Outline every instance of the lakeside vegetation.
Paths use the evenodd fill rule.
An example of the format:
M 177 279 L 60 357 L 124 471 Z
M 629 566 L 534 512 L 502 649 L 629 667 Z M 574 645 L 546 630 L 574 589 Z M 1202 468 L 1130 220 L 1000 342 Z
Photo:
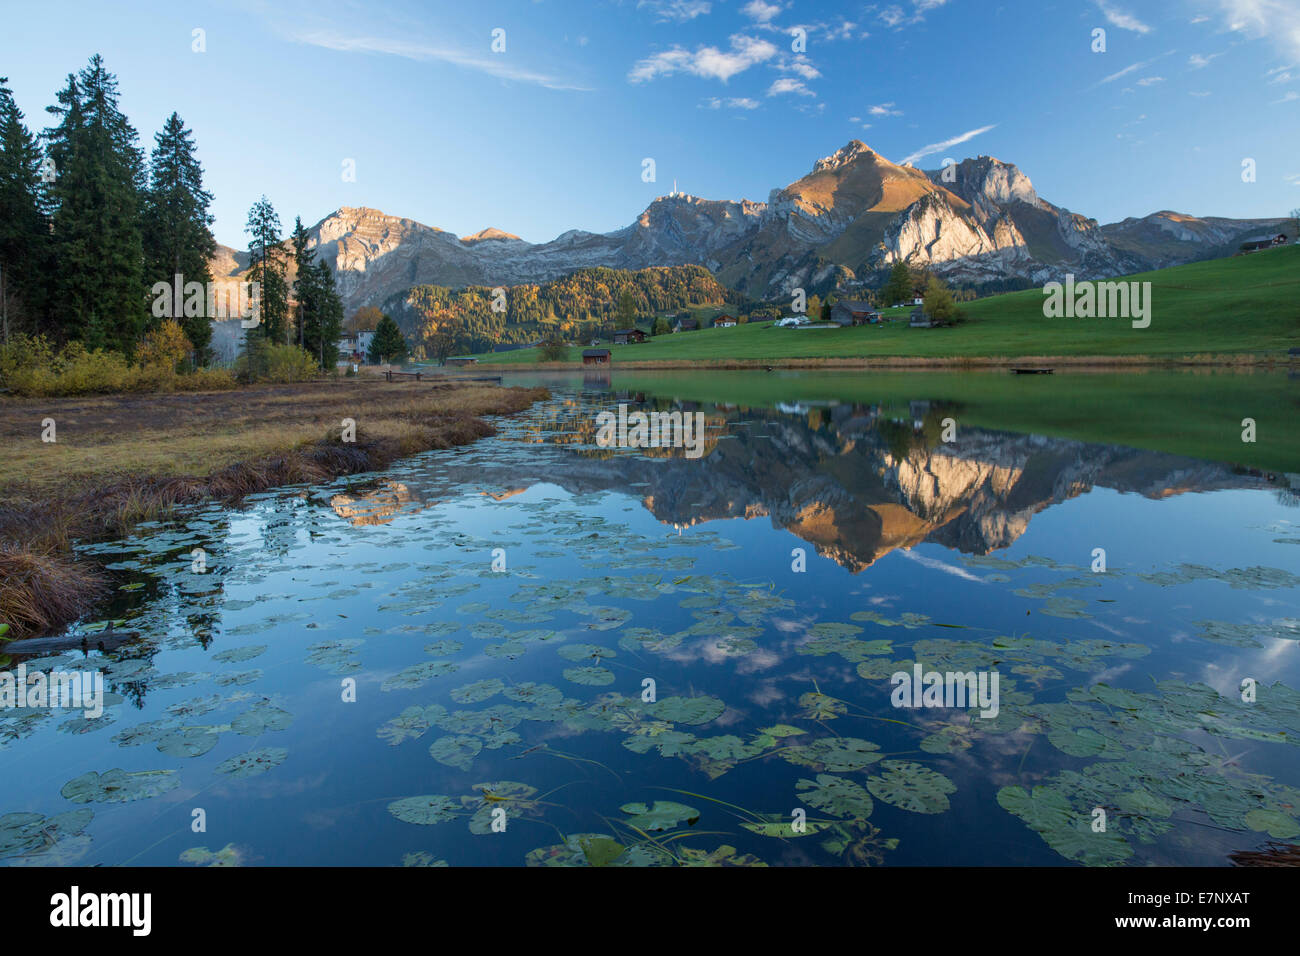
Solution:
M 7 401 L 0 405 L 0 606 L 0 625 L 8 625 L 10 638 L 38 632 L 76 620 L 102 592 L 110 577 L 94 566 L 71 559 L 74 541 L 127 534 L 138 522 L 163 518 L 179 505 L 213 499 L 230 503 L 269 488 L 382 469 L 397 459 L 429 450 L 466 444 L 496 432 L 482 416 L 518 413 L 547 396 L 546 390 L 466 384 L 419 387 L 368 379 L 280 386 L 256 386 L 235 391 Z M 44 444 L 34 426 L 47 416 L 58 422 L 58 442 Z M 344 441 L 341 424 L 346 417 L 356 421 L 355 441 Z
M 1044 318 L 1042 290 L 1014 292 L 960 304 L 961 319 L 951 327 L 931 329 L 909 328 L 905 319 L 909 308 L 884 310 L 893 321 L 847 328 L 781 329 L 764 322 L 656 336 L 641 344 L 609 346 L 615 366 L 697 363 L 721 365 L 777 364 L 791 360 L 867 362 L 892 359 L 913 359 L 953 363 L 989 358 L 1046 357 L 1146 358 L 1155 361 L 1191 356 L 1238 356 L 1282 352 L 1300 344 L 1300 247 L 1293 245 L 1226 259 L 1207 261 L 1124 277 L 1122 281 L 1151 283 L 1152 320 L 1148 328 L 1133 328 L 1126 318 Z M 479 362 L 506 365 L 538 363 L 537 349 L 481 356 Z M 570 347 L 563 361 L 581 362 L 581 347 Z

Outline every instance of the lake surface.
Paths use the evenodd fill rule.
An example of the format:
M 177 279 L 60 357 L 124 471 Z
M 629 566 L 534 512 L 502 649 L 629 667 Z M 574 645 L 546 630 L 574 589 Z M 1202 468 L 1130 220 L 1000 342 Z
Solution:
M 0 709 L 0 864 L 11 865 L 1230 865 L 1230 854 L 1300 837 L 1300 465 L 1285 460 L 1172 453 L 1181 433 L 1176 411 L 1160 410 L 1147 449 L 1107 443 L 1104 434 L 1131 435 L 1131 421 L 1079 421 L 1070 378 L 1006 403 L 1007 377 L 898 375 L 873 399 L 870 373 L 749 373 L 552 378 L 553 397 L 471 447 L 419 455 L 385 472 L 192 509 L 122 540 L 85 546 L 114 572 L 117 598 L 76 632 L 129 632 L 117 649 L 0 658 L 13 671 L 102 671 L 111 698 L 97 720 L 66 709 Z M 702 415 L 703 449 L 601 447 L 598 414 L 620 408 Z M 997 688 L 996 707 L 941 698 L 936 706 L 900 706 L 898 672 L 910 678 L 967 674 Z M 1223 385 L 1225 421 L 1246 417 L 1234 403 L 1257 387 L 1260 423 L 1295 422 L 1300 381 L 1238 377 Z M 1175 398 L 1186 378 L 1140 382 Z M 1214 404 L 1216 381 L 1203 378 L 1190 391 Z M 1189 427 L 1186 447 L 1208 447 Z

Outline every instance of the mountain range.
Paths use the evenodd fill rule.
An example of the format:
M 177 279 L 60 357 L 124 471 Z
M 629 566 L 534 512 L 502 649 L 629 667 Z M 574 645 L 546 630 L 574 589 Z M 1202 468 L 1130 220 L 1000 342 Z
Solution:
M 898 260 L 929 268 L 959 286 L 1013 280 L 1036 285 L 1072 274 L 1081 279 L 1105 278 L 1229 254 L 1244 240 L 1283 230 L 1293 220 L 1202 218 L 1166 211 L 1105 225 L 1042 199 L 1019 167 L 985 155 L 930 172 L 892 163 L 854 139 L 793 183 L 771 191 L 766 202 L 705 199 L 676 192 L 656 199 L 627 227 L 605 234 L 574 229 L 546 243 L 530 243 L 494 227 L 465 237 L 365 207 L 342 207 L 310 228 L 312 247 L 333 268 L 348 313 L 366 304 L 379 305 L 417 285 L 496 287 L 545 282 L 581 268 L 599 266 L 626 269 L 692 264 L 705 265 L 723 284 L 758 299 L 783 299 L 799 286 L 811 293 L 861 288 Z M 213 262 L 214 276 L 236 276 L 247 267 L 247 254 L 221 245 Z

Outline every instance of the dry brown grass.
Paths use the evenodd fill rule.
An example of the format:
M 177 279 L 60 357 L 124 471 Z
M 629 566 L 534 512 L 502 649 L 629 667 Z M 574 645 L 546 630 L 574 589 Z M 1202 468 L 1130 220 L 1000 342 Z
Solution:
M 323 481 L 342 475 L 382 469 L 397 459 L 428 450 L 454 447 L 494 434 L 495 428 L 480 416 L 516 413 L 548 395 L 544 390 L 466 384 L 391 383 L 366 381 L 255 387 L 232 392 L 42 400 L 10 400 L 0 403 L 0 622 L 10 624 L 9 637 L 37 633 L 85 614 L 98 596 L 104 576 L 95 568 L 73 562 L 67 557 L 74 540 L 123 535 L 139 522 L 161 518 L 176 507 L 212 498 L 229 501 L 282 485 Z M 46 417 L 56 420 L 57 443 L 42 443 L 40 422 Z M 342 442 L 342 419 L 356 421 L 356 441 Z

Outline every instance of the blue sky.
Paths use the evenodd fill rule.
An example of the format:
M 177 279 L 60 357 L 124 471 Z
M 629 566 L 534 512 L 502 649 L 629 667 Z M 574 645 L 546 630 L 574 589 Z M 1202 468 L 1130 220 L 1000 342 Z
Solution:
M 988 154 L 1019 165 L 1046 199 L 1105 222 L 1167 208 L 1200 216 L 1277 217 L 1300 205 L 1300 0 L 904 0 L 869 4 L 783 0 L 538 0 L 534 2 L 353 2 L 97 3 L 10 4 L 0 40 L 0 66 L 32 128 L 44 128 L 57 88 L 96 51 L 119 77 L 124 108 L 147 144 L 172 109 L 194 130 L 215 206 L 217 240 L 243 249 L 247 208 L 265 192 L 289 229 L 296 214 L 310 225 L 340 206 L 369 206 L 465 235 L 491 225 L 538 242 L 575 227 L 602 232 L 628 225 L 652 199 L 677 187 L 698 197 L 758 200 L 809 171 L 816 160 L 858 137 L 888 158 L 934 169 L 945 159 Z M 643 159 L 654 158 L 657 181 L 642 181 Z M 1255 182 L 1241 181 L 1245 159 L 1255 160 Z M 1105 52 L 1093 52 L 1095 29 L 1105 29 Z M 193 30 L 202 29 L 207 51 L 194 53 Z M 355 182 L 343 180 L 344 160 L 355 161 Z M 504 52 L 492 51 L 495 29 L 504 30 Z M 796 27 L 806 32 L 806 50 L 794 49 Z

